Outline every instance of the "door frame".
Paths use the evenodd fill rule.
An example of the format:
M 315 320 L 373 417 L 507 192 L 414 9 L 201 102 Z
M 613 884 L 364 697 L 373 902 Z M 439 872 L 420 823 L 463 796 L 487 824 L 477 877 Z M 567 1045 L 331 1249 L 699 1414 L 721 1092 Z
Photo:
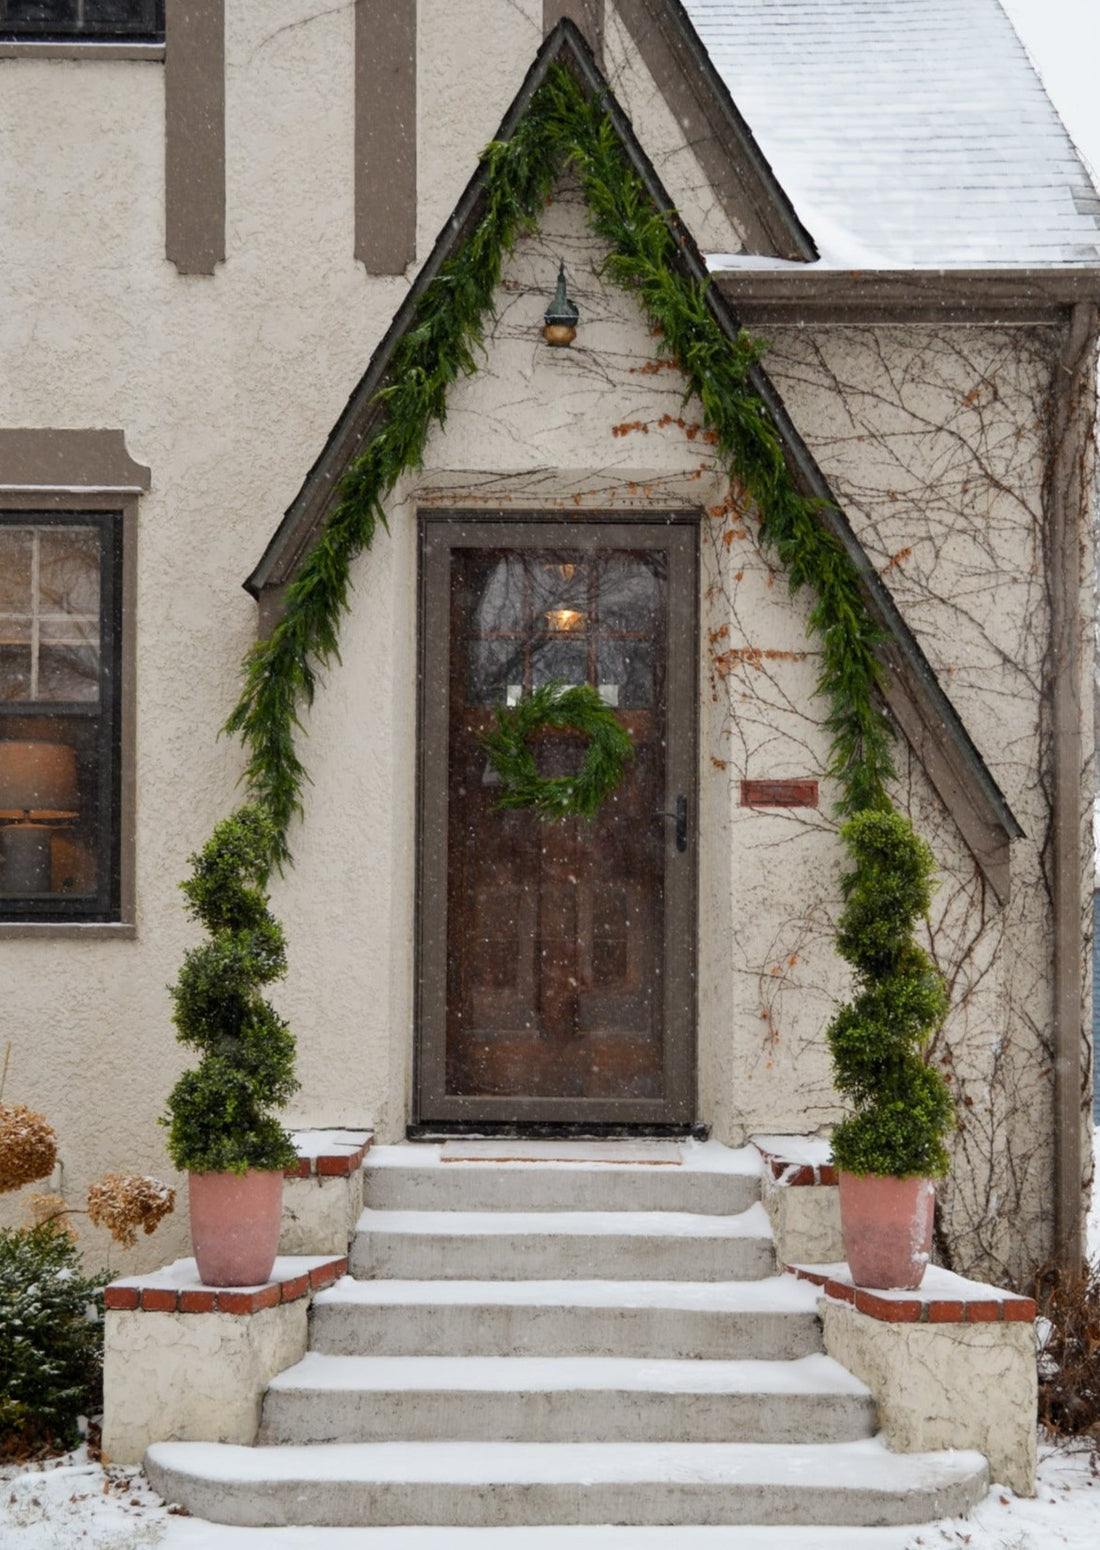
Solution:
M 696 1117 L 697 1023 L 696 1006 L 698 825 L 699 541 L 700 513 L 696 510 L 633 512 L 536 510 L 432 509 L 418 511 L 418 738 L 417 761 L 415 1051 L 411 1135 L 472 1132 L 485 1133 L 682 1133 L 693 1128 Z M 453 547 L 508 548 L 523 533 L 534 538 L 531 548 L 669 548 L 669 616 L 684 624 L 666 636 L 666 707 L 675 707 L 682 731 L 666 738 L 665 807 L 685 794 L 690 816 L 687 851 L 677 851 L 675 822 L 665 823 L 664 962 L 663 976 L 664 1094 L 660 1099 L 572 1099 L 583 1111 L 573 1119 L 562 1116 L 572 1100 L 557 1098 L 470 1096 L 445 1092 L 449 748 L 450 553 Z

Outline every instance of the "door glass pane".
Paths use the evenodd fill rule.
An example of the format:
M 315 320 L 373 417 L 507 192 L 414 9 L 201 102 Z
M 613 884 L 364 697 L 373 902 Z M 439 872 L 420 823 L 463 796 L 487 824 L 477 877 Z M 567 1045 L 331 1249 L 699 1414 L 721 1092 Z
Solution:
M 664 671 L 667 619 L 667 557 L 662 550 L 453 550 L 451 560 L 446 1089 L 449 1094 L 574 1099 L 660 1099 L 663 1093 L 662 958 L 664 895 Z M 491 706 L 510 703 L 551 679 L 594 685 L 628 728 L 637 755 L 622 784 L 593 821 L 545 822 L 528 812 L 498 810 L 499 782 L 478 740 L 492 723 Z M 551 776 L 578 771 L 586 749 L 578 735 L 564 732 L 540 735 L 533 750 L 541 773 Z

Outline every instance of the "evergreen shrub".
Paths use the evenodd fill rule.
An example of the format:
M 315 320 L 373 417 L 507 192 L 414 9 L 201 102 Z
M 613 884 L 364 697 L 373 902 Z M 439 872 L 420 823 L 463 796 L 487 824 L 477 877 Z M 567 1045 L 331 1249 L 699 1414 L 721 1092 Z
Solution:
M 287 970 L 283 930 L 269 910 L 266 890 L 276 835 L 270 819 L 255 805 L 246 805 L 219 824 L 201 852 L 191 857 L 192 875 L 181 884 L 189 913 L 205 926 L 210 939 L 187 953 L 172 991 L 178 1039 L 201 1053 L 200 1064 L 180 1077 L 168 1100 L 169 1156 L 181 1171 L 244 1173 L 251 1169 L 274 1170 L 294 1166 L 298 1159 L 290 1139 L 272 1111 L 283 1106 L 299 1086 L 294 1074 L 295 1039 L 286 1023 L 261 995 L 261 987 L 281 978 Z
M 45 1447 L 72 1448 L 79 1440 L 78 1419 L 101 1409 L 102 1341 L 101 1291 L 110 1273 L 87 1277 L 81 1269 L 80 1253 L 69 1233 L 53 1223 L 34 1227 L 0 1229 L 0 1454 L 19 1455 Z
M 836 1086 L 855 1108 L 833 1131 L 833 1156 L 837 1167 L 859 1175 L 940 1177 L 949 1167 L 943 1140 L 954 1119 L 954 1107 L 943 1075 L 927 1063 L 927 1051 L 946 1014 L 947 1002 L 944 979 L 912 934 L 916 921 L 928 913 L 936 869 L 931 851 L 906 818 L 891 809 L 858 812 L 839 832 L 855 867 L 842 883 L 846 903 L 838 926 L 837 951 L 854 967 L 856 995 L 838 1011 L 827 1031 Z

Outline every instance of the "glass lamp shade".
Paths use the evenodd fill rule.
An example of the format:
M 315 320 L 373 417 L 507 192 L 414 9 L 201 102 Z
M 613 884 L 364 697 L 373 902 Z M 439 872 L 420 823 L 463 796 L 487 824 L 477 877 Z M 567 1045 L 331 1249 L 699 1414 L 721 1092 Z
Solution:
M 75 750 L 69 745 L 57 743 L 9 741 L 0 740 L 0 820 L 68 821 L 78 816 L 77 774 Z

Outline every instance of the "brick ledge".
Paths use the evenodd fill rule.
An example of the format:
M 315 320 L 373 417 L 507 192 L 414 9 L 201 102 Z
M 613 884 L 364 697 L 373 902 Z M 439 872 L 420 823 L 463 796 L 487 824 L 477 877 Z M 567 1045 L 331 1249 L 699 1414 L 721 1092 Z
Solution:
M 920 1287 L 914 1291 L 869 1289 L 856 1286 L 845 1263 L 830 1265 L 789 1265 L 786 1270 L 797 1278 L 819 1285 L 827 1296 L 855 1307 L 859 1311 L 884 1323 L 981 1324 L 1004 1322 L 1034 1322 L 1037 1306 L 1033 1300 L 995 1287 L 965 1279 L 939 1267 L 930 1266 Z
M 284 1178 L 332 1177 L 347 1177 L 359 1169 L 373 1141 L 373 1133 L 369 1131 L 344 1131 L 336 1129 L 323 1131 L 302 1131 L 290 1133 L 300 1158 L 297 1166 L 284 1170 Z
M 297 1300 L 328 1287 L 347 1272 L 347 1258 L 312 1256 L 280 1256 L 276 1260 L 270 1281 L 261 1286 L 238 1288 L 211 1288 L 201 1282 L 194 1258 L 179 1260 L 161 1270 L 146 1275 L 123 1278 L 108 1285 L 103 1295 L 107 1310 L 180 1313 L 213 1313 L 248 1315 Z
M 815 1151 L 828 1152 L 828 1143 L 813 1137 L 789 1137 L 794 1144 L 788 1151 L 780 1144 L 783 1138 L 769 1137 L 753 1137 L 753 1144 L 762 1157 L 765 1169 L 773 1180 L 787 1187 L 823 1185 L 835 1186 L 838 1182 L 837 1171 L 830 1158 L 824 1157 L 812 1159 L 805 1154 Z

